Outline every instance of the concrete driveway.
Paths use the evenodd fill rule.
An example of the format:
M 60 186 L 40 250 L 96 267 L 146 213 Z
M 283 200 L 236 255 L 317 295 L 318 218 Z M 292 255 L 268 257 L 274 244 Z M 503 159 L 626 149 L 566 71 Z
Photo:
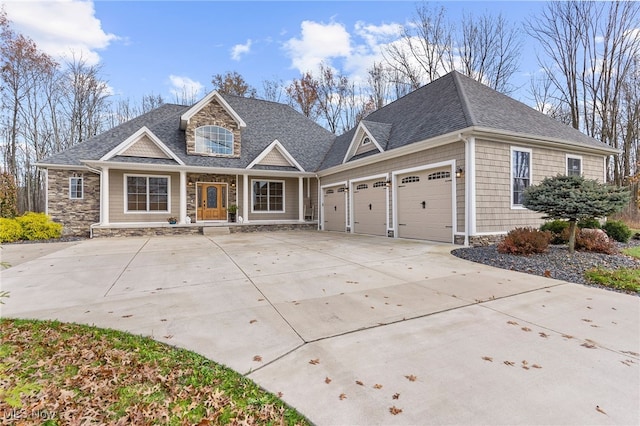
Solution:
M 1 316 L 60 320 L 120 329 L 192 350 L 241 372 L 294 406 L 318 425 L 377 424 L 640 424 L 640 298 L 471 263 L 450 255 L 451 245 L 309 231 L 247 234 L 88 240 L 76 243 L 2 246 L 2 261 L 14 265 L 1 273 L 2 289 L 11 292 L 1 309 Z

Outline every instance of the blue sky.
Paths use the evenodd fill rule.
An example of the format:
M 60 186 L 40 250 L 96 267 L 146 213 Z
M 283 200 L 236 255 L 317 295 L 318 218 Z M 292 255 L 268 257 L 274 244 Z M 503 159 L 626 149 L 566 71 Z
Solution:
M 366 77 L 366 70 L 374 60 L 379 60 L 381 46 L 396 39 L 398 24 L 404 24 L 414 16 L 417 3 L 412 1 L 252 1 L 99 1 L 53 0 L 41 1 L 4 1 L 5 9 L 16 30 L 32 38 L 40 48 L 57 58 L 71 53 L 80 54 L 90 63 L 101 63 L 103 76 L 108 82 L 114 96 L 138 100 L 145 94 L 160 94 L 169 102 L 175 102 L 175 90 L 199 91 L 200 96 L 210 89 L 213 74 L 237 71 L 260 93 L 263 80 L 281 79 L 286 83 L 324 60 L 356 81 Z M 465 12 L 480 15 L 488 10 L 495 14 L 502 13 L 511 22 L 518 25 L 543 8 L 545 2 L 480 2 L 448 1 L 429 5 L 445 5 L 448 17 L 453 19 Z M 521 68 L 515 83 L 526 87 L 529 75 L 537 70 L 533 45 L 525 38 Z M 526 92 L 522 90 L 513 95 L 525 101 Z

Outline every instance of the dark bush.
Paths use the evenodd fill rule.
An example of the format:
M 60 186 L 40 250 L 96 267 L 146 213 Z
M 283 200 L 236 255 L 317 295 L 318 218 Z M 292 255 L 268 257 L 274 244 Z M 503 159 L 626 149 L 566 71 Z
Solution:
M 589 218 L 587 219 L 583 219 L 577 222 L 577 225 L 579 229 L 598 229 L 602 228 L 600 223 L 597 219 L 593 218 Z
M 528 255 L 536 253 L 542 253 L 546 251 L 552 236 L 550 232 L 531 228 L 516 228 L 509 232 L 503 241 L 498 244 L 497 249 L 499 253 L 507 254 Z
M 605 223 L 602 228 L 607 234 L 611 238 L 618 242 L 627 243 L 631 237 L 633 233 L 630 229 L 625 223 L 621 221 L 612 220 Z
M 589 229 L 582 229 L 576 236 L 576 242 L 575 246 L 577 250 L 608 254 L 613 254 L 617 252 L 615 242 L 607 236 L 605 232 L 601 230 Z
M 541 231 L 549 231 L 552 235 L 551 244 L 566 244 L 569 239 L 569 234 L 568 230 L 569 226 L 569 222 L 564 220 L 554 220 L 544 223 L 540 228 Z

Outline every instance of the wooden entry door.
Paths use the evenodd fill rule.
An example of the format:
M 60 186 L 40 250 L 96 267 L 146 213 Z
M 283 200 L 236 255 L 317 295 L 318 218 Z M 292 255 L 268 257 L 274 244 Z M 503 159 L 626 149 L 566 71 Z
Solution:
M 227 220 L 227 210 L 226 206 L 227 200 L 227 189 L 226 184 L 201 184 L 199 196 L 198 219 L 201 220 Z

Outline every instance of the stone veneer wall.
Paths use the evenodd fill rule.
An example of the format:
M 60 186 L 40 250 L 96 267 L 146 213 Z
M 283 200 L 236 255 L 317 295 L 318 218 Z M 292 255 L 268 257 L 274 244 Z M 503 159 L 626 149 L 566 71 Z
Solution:
M 230 157 L 227 155 L 195 153 L 195 129 L 202 126 L 209 125 L 219 126 L 231 131 L 234 137 L 233 153 L 232 157 L 240 157 L 241 151 L 241 133 L 236 122 L 217 101 L 213 100 L 204 107 L 191 118 L 185 130 L 187 149 L 187 153 L 191 155 L 216 156 Z
M 48 213 L 54 221 L 63 224 L 63 236 L 89 236 L 91 224 L 99 222 L 100 218 L 100 175 L 83 170 L 70 170 L 48 169 Z M 75 174 L 83 177 L 83 199 L 69 199 L 69 178 Z
M 504 239 L 506 235 L 504 234 L 496 234 L 492 235 L 469 236 L 469 245 L 473 247 L 483 246 L 487 246 L 498 243 Z
M 100 227 L 94 228 L 92 234 L 94 238 L 103 237 L 123 237 L 146 236 L 179 235 L 198 235 L 203 234 L 203 226 L 185 225 L 163 225 L 165 226 L 136 228 L 130 227 Z M 286 231 L 299 230 L 312 231 L 317 230 L 317 223 L 302 223 L 294 224 L 244 225 L 229 226 L 229 233 L 236 233 L 263 232 L 270 231 Z

